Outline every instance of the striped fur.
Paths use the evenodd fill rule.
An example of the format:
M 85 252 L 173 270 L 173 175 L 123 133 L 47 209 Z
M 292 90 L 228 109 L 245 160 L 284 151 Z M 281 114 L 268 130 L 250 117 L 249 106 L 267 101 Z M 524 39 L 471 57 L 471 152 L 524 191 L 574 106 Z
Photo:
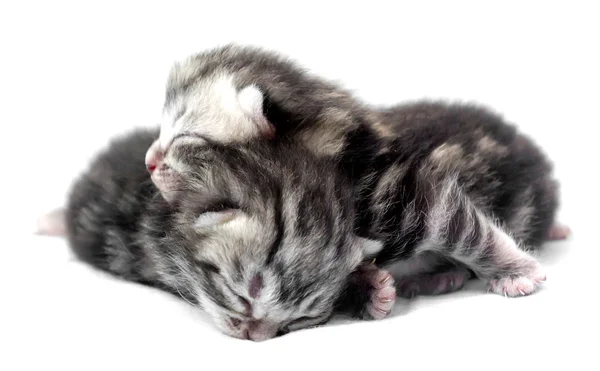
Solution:
M 482 107 L 423 101 L 386 108 L 371 108 L 356 99 L 344 89 L 308 73 L 286 58 L 259 48 L 229 45 L 193 56 L 174 67 L 168 80 L 165 113 L 184 107 L 190 114 L 183 122 L 166 117 L 161 126 L 161 132 L 176 134 L 175 126 L 186 127 L 183 131 L 209 135 L 216 132 L 218 142 L 229 143 L 261 138 L 260 133 L 249 134 L 228 128 L 228 120 L 205 121 L 198 108 L 231 116 L 232 104 L 226 113 L 219 105 L 210 105 L 225 91 L 230 96 L 250 85 L 262 93 L 263 115 L 258 118 L 271 124 L 279 140 L 300 142 L 316 155 L 334 157 L 341 172 L 347 175 L 355 188 L 357 213 L 356 230 L 360 235 L 384 242 L 384 247 L 376 261 L 387 268 L 398 262 L 419 259 L 427 272 L 440 272 L 457 266 L 466 266 L 480 277 L 490 281 L 493 290 L 512 295 L 532 292 L 543 276 L 537 262 L 524 251 L 541 244 L 549 233 L 558 203 L 557 182 L 552 178 L 550 163 L 536 146 L 498 115 Z M 494 280 L 516 277 L 531 281 L 531 285 L 494 288 Z M 243 116 L 250 122 L 257 120 L 255 114 Z M 223 77 L 230 83 L 223 91 Z M 206 88 L 219 85 L 220 90 Z
M 396 134 L 390 147 L 399 149 L 377 157 L 373 169 L 364 179 L 358 212 L 361 217 L 359 226 L 368 237 L 386 241 L 378 259 L 380 263 L 387 264 L 428 252 L 468 267 L 478 276 L 487 280 L 527 276 L 538 283 L 544 276 L 535 260 L 523 251 L 539 246 L 545 239 L 552 224 L 557 206 L 557 183 L 552 177 L 550 164 L 534 144 L 495 114 L 478 107 L 423 102 L 395 107 L 386 112 Z M 502 294 L 531 293 L 535 286 L 515 290 L 505 287 L 499 289 Z
M 313 159 L 301 148 L 276 142 L 228 146 L 191 140 L 176 140 L 167 155 L 180 177 L 178 187 L 166 202 L 153 185 L 143 163 L 144 153 L 158 135 L 157 131 L 139 131 L 114 141 L 92 164 L 90 168 L 74 185 L 67 208 L 68 238 L 73 249 L 81 259 L 101 269 L 126 279 L 155 286 L 171 292 L 204 309 L 223 332 L 236 337 L 263 340 L 273 337 L 278 333 L 322 323 L 329 318 L 347 279 L 363 258 L 363 240 L 354 236 L 352 222 L 354 218 L 352 189 L 343 178 L 329 172 L 333 164 L 327 160 Z M 300 213 L 313 216 L 306 219 Z
M 553 221 L 557 203 L 557 184 L 552 178 L 550 164 L 536 146 L 498 116 L 480 107 L 432 102 L 419 102 L 383 109 L 369 108 L 335 85 L 308 74 L 283 57 L 255 48 L 228 46 L 195 56 L 174 68 L 169 79 L 160 138 L 151 133 L 138 133 L 112 145 L 74 188 L 69 208 L 69 235 L 74 248 L 84 260 L 127 279 L 148 283 L 169 290 L 204 308 L 222 331 L 231 335 L 259 340 L 274 336 L 277 331 L 301 328 L 327 320 L 336 303 L 338 309 L 374 314 L 373 308 L 389 310 L 373 287 L 387 278 L 384 272 L 363 266 L 355 271 L 367 244 L 355 235 L 379 242 L 382 249 L 376 256 L 377 264 L 397 272 L 399 293 L 441 293 L 458 288 L 471 272 L 488 281 L 492 291 L 513 296 L 531 293 L 545 277 L 537 261 L 525 250 L 541 245 Z M 143 167 L 144 152 L 147 160 L 159 158 L 171 173 L 155 173 L 170 181 L 160 197 Z M 222 217 L 212 214 L 199 225 L 197 217 L 224 210 L 236 216 L 225 226 L 200 233 L 197 226 Z

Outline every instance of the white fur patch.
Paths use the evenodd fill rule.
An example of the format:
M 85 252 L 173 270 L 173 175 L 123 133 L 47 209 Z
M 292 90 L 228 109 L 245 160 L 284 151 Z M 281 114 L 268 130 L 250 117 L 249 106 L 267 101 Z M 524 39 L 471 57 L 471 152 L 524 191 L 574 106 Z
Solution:
M 262 115 L 263 95 L 257 87 L 250 85 L 241 90 L 238 95 L 238 101 L 241 108 L 248 116 L 254 117 L 258 115 Z
M 383 247 L 383 243 L 379 241 L 374 240 L 360 237 L 358 237 L 360 243 L 362 247 L 364 257 L 369 257 L 374 255 L 381 251 Z
M 226 211 L 212 212 L 207 212 L 200 215 L 196 220 L 193 227 L 200 228 L 209 228 L 226 223 L 232 220 L 236 217 L 238 212 L 235 210 L 224 210 Z
M 232 75 L 222 73 L 203 78 L 197 81 L 185 92 L 178 96 L 168 105 L 163 113 L 160 138 L 161 146 L 166 149 L 175 136 L 184 133 L 193 133 L 223 143 L 248 140 L 252 138 L 269 134 L 272 128 L 262 113 L 263 95 L 258 88 L 252 85 L 246 87 L 238 92 Z

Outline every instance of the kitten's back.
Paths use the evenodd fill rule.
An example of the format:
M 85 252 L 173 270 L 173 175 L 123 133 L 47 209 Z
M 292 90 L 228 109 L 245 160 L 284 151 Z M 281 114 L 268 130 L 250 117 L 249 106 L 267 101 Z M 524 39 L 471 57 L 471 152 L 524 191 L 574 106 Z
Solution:
M 149 201 L 158 194 L 144 165 L 144 156 L 148 148 L 158 136 L 158 130 L 141 129 L 112 141 L 94 160 L 87 171 L 75 182 L 68 200 L 66 215 L 67 234 L 70 244 L 80 259 L 101 267 L 106 261 L 106 246 L 128 246 L 138 228 L 136 222 L 147 207 Z

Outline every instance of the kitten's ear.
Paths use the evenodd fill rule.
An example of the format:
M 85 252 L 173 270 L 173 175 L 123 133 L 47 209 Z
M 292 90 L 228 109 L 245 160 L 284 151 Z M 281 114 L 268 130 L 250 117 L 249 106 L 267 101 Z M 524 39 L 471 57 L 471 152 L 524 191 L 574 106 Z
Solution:
M 262 92 L 254 85 L 250 85 L 240 90 L 237 97 L 239 105 L 243 112 L 257 127 L 259 132 L 263 137 L 270 138 L 274 137 L 275 133 L 275 127 L 268 121 L 263 112 L 264 96 Z
M 373 258 L 381 251 L 383 247 L 383 243 L 379 241 L 365 238 L 361 237 L 357 237 L 359 243 L 362 247 L 363 255 L 363 259 Z

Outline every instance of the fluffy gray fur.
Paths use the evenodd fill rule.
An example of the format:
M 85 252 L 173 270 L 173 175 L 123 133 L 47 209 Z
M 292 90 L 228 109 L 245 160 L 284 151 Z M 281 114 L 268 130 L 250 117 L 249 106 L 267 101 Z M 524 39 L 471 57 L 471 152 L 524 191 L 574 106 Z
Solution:
M 166 150 L 172 137 L 194 133 L 225 143 L 255 140 L 276 136 L 278 140 L 299 142 L 318 155 L 333 158 L 355 187 L 358 218 L 355 227 L 359 235 L 382 241 L 384 246 L 376 261 L 384 266 L 407 261 L 420 269 L 400 272 L 411 283 L 400 293 L 410 297 L 418 293 L 439 293 L 458 289 L 471 273 L 490 282 L 491 291 L 512 296 L 530 294 L 546 277 L 537 261 L 524 250 L 540 245 L 551 232 L 558 202 L 557 183 L 552 176 L 550 163 L 537 147 L 498 115 L 483 107 L 432 102 L 419 102 L 381 109 L 368 107 L 343 89 L 305 71 L 285 57 L 259 48 L 229 45 L 195 55 L 173 67 L 168 80 L 160 145 L 153 150 Z
M 552 179 L 550 163 L 534 144 L 497 115 L 481 107 L 422 101 L 383 109 L 370 108 L 334 84 L 307 73 L 286 58 L 261 49 L 229 45 L 194 56 L 174 67 L 169 78 L 160 138 L 153 142 L 153 134 L 138 134 L 120 142 L 104 153 L 74 189 L 69 208 L 70 238 L 79 255 L 96 266 L 132 280 L 148 283 L 175 292 L 207 310 L 219 328 L 230 335 L 263 340 L 280 331 L 308 326 L 327 320 L 335 305 L 381 318 L 388 314 L 395 296 L 388 273 L 359 262 L 368 244 L 354 235 L 378 240 L 376 262 L 383 267 L 399 267 L 398 293 L 408 296 L 456 291 L 472 273 L 490 282 L 490 290 L 508 296 L 529 295 L 546 278 L 541 266 L 526 250 L 540 245 L 551 231 L 557 203 L 557 183 Z M 159 193 L 143 169 L 143 152 Z
M 263 341 L 279 333 L 320 324 L 329 318 L 348 280 L 363 258 L 364 241 L 353 233 L 354 210 L 352 190 L 343 178 L 329 172 L 333 164 L 327 160 L 314 158 L 300 147 L 276 142 L 231 146 L 224 146 L 188 137 L 177 138 L 165 156 L 177 171 L 177 190 L 165 198 L 159 194 L 144 166 L 144 153 L 158 135 L 158 131 L 139 131 L 116 140 L 94 160 L 90 167 L 75 184 L 69 199 L 66 218 L 69 242 L 78 256 L 94 266 L 126 279 L 155 286 L 179 295 L 206 311 L 220 330 L 232 336 Z M 360 293 L 368 299 L 369 291 Z

